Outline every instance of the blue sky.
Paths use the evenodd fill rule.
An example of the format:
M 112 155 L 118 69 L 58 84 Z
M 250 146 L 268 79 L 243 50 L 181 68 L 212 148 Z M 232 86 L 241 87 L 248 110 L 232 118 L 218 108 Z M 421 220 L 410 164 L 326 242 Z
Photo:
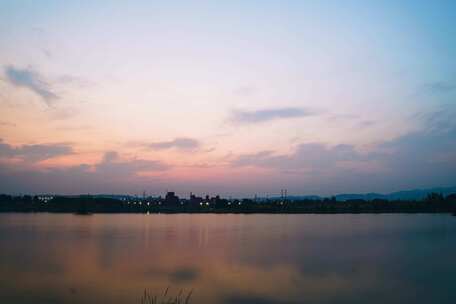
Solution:
M 450 186 L 455 177 L 455 125 L 452 121 L 456 91 L 456 4 L 452 1 L 190 1 L 64 1 L 0 1 L 0 140 L 1 192 L 49 192 L 72 193 L 100 192 L 159 193 L 171 188 L 180 193 L 195 192 L 231 195 L 272 194 L 285 187 L 292 193 L 385 192 L 418 187 Z

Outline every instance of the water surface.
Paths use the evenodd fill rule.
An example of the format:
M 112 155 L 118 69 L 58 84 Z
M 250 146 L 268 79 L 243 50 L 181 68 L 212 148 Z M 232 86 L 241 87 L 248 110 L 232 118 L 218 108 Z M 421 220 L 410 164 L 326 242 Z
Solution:
M 191 303 L 200 304 L 293 303 L 456 303 L 456 291 L 454 287 L 456 275 L 456 218 L 449 215 L 297 215 L 229 215 L 203 214 L 153 215 L 131 214 L 82 216 L 67 214 L 0 214 L 0 303 L 138 303 L 144 288 L 159 294 L 170 285 L 170 292 L 177 294 L 181 289 L 194 291 Z

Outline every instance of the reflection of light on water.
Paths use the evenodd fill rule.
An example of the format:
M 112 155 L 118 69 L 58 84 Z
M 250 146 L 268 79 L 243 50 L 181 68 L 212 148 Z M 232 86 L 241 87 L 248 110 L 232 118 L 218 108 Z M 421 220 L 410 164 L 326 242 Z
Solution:
M 191 215 L 187 214 L 175 215 L 94 215 L 89 218 L 70 215 L 36 215 L 16 214 L 0 220 L 0 267 L 4 280 L 0 280 L 0 300 L 7 295 L 13 298 L 17 295 L 47 299 L 47 302 L 116 303 L 136 303 L 142 291 L 146 288 L 152 292 L 162 290 L 168 286 L 195 290 L 192 303 L 266 303 L 283 302 L 300 303 L 304 300 L 312 303 L 331 302 L 342 299 L 346 302 L 368 300 L 368 294 L 377 293 L 382 300 L 403 298 L 405 303 L 409 293 L 417 290 L 408 277 L 428 278 L 426 293 L 438 297 L 439 287 L 433 287 L 432 275 L 440 274 L 439 284 L 446 283 L 444 273 L 455 273 L 451 255 L 439 255 L 432 267 L 400 268 L 409 265 L 419 264 L 432 236 L 432 243 L 453 252 L 456 246 L 447 235 L 456 232 L 456 221 L 450 222 L 440 216 L 342 215 Z M 389 290 L 400 287 L 401 292 L 392 295 Z M 30 290 L 23 295 L 20 290 Z

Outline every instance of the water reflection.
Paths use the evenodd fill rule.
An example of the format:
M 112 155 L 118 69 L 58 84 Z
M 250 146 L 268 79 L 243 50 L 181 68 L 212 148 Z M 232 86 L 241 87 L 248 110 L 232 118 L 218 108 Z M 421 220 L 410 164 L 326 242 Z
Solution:
M 456 218 L 445 215 L 101 215 L 84 216 L 42 214 L 0 214 L 0 303 L 138 303 L 144 288 L 159 293 L 169 285 L 176 294 L 180 289 L 193 290 L 192 303 L 410 303 L 456 303 L 456 292 L 452 286 L 456 268 L 453 255 L 456 250 Z

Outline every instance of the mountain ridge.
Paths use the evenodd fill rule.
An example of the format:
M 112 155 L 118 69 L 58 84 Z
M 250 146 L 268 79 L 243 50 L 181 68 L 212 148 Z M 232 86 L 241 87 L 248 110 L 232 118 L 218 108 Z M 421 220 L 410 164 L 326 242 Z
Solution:
M 376 199 L 393 200 L 421 200 L 425 199 L 428 194 L 433 193 L 437 193 L 441 194 L 445 196 L 456 193 L 456 186 L 452 187 L 438 187 L 422 189 L 403 190 L 384 194 L 380 193 L 373 192 L 365 193 L 344 193 L 331 196 L 336 198 L 336 200 L 344 201 L 348 200 L 357 199 L 367 200 L 368 201 Z M 325 196 L 313 195 L 294 195 L 286 197 L 290 200 L 311 199 L 323 199 Z M 270 197 L 273 198 L 279 198 L 277 197 Z

